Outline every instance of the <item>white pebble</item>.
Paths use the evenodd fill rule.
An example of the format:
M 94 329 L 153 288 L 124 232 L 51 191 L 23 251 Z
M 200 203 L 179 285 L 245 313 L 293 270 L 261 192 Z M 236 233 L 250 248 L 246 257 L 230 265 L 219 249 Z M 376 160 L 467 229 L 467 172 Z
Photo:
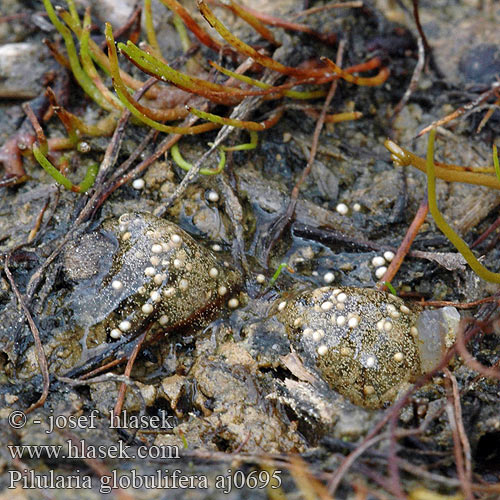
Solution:
M 404 314 L 408 314 L 410 313 L 410 309 L 405 305 L 403 305 L 400 307 L 400 311 Z
M 371 262 L 374 267 L 379 267 L 385 265 L 386 261 L 385 261 L 384 257 L 380 256 L 376 256 L 372 258 Z
M 287 303 L 286 301 L 283 301 L 279 303 L 278 307 L 278 311 L 281 311 L 286 307 Z
M 174 234 L 171 236 L 171 240 L 174 245 L 180 245 L 182 243 L 182 239 L 178 234 Z
M 396 352 L 398 353 L 394 354 L 394 360 L 399 363 L 400 362 L 402 362 L 404 358 L 404 354 L 401 352 Z
M 305 328 L 303 332 L 304 337 L 305 336 L 309 336 L 313 334 L 313 330 L 310 328 Z
M 219 252 L 223 249 L 222 248 L 219 244 L 213 244 L 212 246 L 212 250 L 218 252 Z
M 334 281 L 335 277 L 333 272 L 327 272 L 323 277 L 323 281 L 328 284 L 332 283 Z
M 266 279 L 265 275 L 261 274 L 258 274 L 256 277 L 256 281 L 261 284 L 265 283 Z
M 322 306 L 320 306 L 323 311 L 327 311 L 333 308 L 334 306 L 334 304 L 332 302 L 328 301 L 325 302 L 320 305 Z
M 174 259 L 173 264 L 173 266 L 177 269 L 181 268 L 183 264 L 182 260 L 178 259 Z
M 159 292 L 155 290 L 150 293 L 150 297 L 153 302 L 157 302 L 161 300 L 161 297 Z
M 392 330 L 393 326 L 392 322 L 388 320 L 385 320 L 383 324 L 384 331 L 389 332 Z
M 389 262 L 391 262 L 393 259 L 395 255 L 392 251 L 387 251 L 383 253 L 385 259 Z
M 112 331 L 111 329 L 110 336 L 111 338 L 116 339 L 120 338 L 122 335 L 122 331 L 121 331 L 118 329 L 113 329 Z
M 135 179 L 132 183 L 132 187 L 135 189 L 139 190 L 144 188 L 145 184 L 145 181 L 141 178 L 137 179 Z
M 375 270 L 375 275 L 377 279 L 381 279 L 385 274 L 387 270 L 387 267 L 383 266 L 379 267 Z
M 209 270 L 209 275 L 211 278 L 215 278 L 217 277 L 219 273 L 217 268 L 214 267 Z
M 125 232 L 122 236 L 122 241 L 126 241 L 131 238 L 131 233 L 129 232 Z
M 153 280 L 156 285 L 161 285 L 166 277 L 164 274 L 161 274 L 159 273 L 154 276 Z
M 155 268 L 153 267 L 147 267 L 146 269 L 145 267 L 144 274 L 147 276 L 153 277 L 156 273 Z
M 153 305 L 149 303 L 145 303 L 147 304 L 143 304 L 143 305 L 141 308 L 142 312 L 146 314 L 151 314 L 153 311 Z
M 344 293 L 342 292 L 337 295 L 337 301 L 341 303 L 345 302 L 347 298 L 347 295 Z
M 317 330 L 313 332 L 313 340 L 317 342 L 318 341 L 322 339 L 324 337 L 325 333 L 323 330 Z
M 179 282 L 179 288 L 182 290 L 186 290 L 188 288 L 189 284 L 187 280 L 183 278 Z
M 175 295 L 175 289 L 174 287 L 170 287 L 166 289 L 165 288 L 164 292 L 163 292 L 166 297 L 171 297 Z
M 150 259 L 150 263 L 154 266 L 158 266 L 160 263 L 160 258 L 157 256 L 152 256 Z
M 238 307 L 239 305 L 239 300 L 235 298 L 231 298 L 228 302 L 228 307 L 232 309 L 234 309 Z
M 163 248 L 161 244 L 153 244 L 151 248 L 151 251 L 156 254 L 161 253 L 163 250 Z
M 352 208 L 353 208 L 354 211 L 359 212 L 361 209 L 361 205 L 359 203 L 355 203 Z
M 338 316 L 336 320 L 336 324 L 341 327 L 344 326 L 347 320 L 346 321 L 346 317 L 342 316 Z
M 326 345 L 320 345 L 317 350 L 318 355 L 320 355 L 321 356 L 326 354 L 328 350 L 328 349 Z
M 350 328 L 354 328 L 358 326 L 359 322 L 359 321 L 358 317 L 354 316 L 348 320 L 348 325 Z
M 162 315 L 159 319 L 159 321 L 160 325 L 164 326 L 164 325 L 168 324 L 169 320 L 168 316 L 164 315 Z
M 216 192 L 212 190 L 210 190 L 207 195 L 207 199 L 212 202 L 214 202 L 214 203 L 219 201 L 219 194 Z
M 348 209 L 349 210 L 347 205 L 343 203 L 339 203 L 336 207 L 336 211 L 340 214 L 342 215 L 346 215 L 348 213 Z
M 118 291 L 122 289 L 123 287 L 123 283 L 121 281 L 117 280 L 113 280 L 111 285 L 114 290 Z
M 218 287 L 218 293 L 220 296 L 224 296 L 227 292 L 228 291 L 226 286 L 222 285 Z
M 121 321 L 118 326 L 121 331 L 124 332 L 130 330 L 131 326 L 131 322 L 127 320 L 123 320 L 125 321 Z
M 371 368 L 375 366 L 376 359 L 374 356 L 370 356 L 366 358 L 366 366 L 367 368 Z

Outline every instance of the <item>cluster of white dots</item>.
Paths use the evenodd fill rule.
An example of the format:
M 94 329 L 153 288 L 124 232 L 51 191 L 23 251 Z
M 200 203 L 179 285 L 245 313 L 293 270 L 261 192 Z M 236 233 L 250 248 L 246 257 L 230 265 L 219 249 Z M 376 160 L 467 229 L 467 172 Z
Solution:
M 402 314 L 407 315 L 411 313 L 410 309 L 405 305 L 400 305 L 398 309 L 394 304 L 388 303 L 385 306 L 387 317 L 378 321 L 376 326 L 379 331 L 390 332 L 393 328 L 393 320 L 400 318 Z M 333 310 L 335 308 L 339 310 L 343 309 L 348 298 L 346 294 L 339 289 L 335 289 L 330 296 L 320 304 L 319 310 L 326 312 Z M 316 350 L 318 356 L 325 356 L 329 350 L 328 345 L 321 341 L 325 338 L 325 331 L 322 329 L 314 329 L 309 327 L 305 327 L 302 333 L 304 337 L 310 338 L 315 342 L 319 344 Z M 331 315 L 330 320 L 333 324 L 339 327 L 345 327 L 351 330 L 359 326 L 361 319 L 357 313 L 350 312 L 346 315 Z M 363 360 L 363 365 L 368 369 L 374 369 L 377 365 L 377 356 L 370 354 Z M 403 352 L 399 351 L 393 354 L 393 361 L 399 364 L 403 362 L 405 357 Z M 350 347 L 342 346 L 339 351 L 340 355 L 345 357 L 354 355 Z M 365 385 L 363 389 L 365 396 L 372 396 L 375 392 L 375 388 L 371 385 Z M 281 301 L 278 306 L 279 311 L 284 310 L 287 305 L 287 301 Z M 303 322 L 301 318 L 297 318 L 294 322 L 294 326 L 298 327 L 302 326 Z M 412 327 L 410 331 L 411 335 L 415 337 L 419 334 L 416 327 Z
M 349 208 L 347 204 L 343 203 L 339 203 L 336 207 L 336 211 L 341 215 L 347 215 L 349 212 Z M 354 203 L 352 207 L 352 211 L 359 212 L 361 209 L 361 205 L 358 203 Z
M 171 235 L 169 244 L 163 243 L 153 243 L 150 248 L 151 252 L 150 262 L 151 266 L 144 267 L 144 275 L 153 278 L 153 282 L 160 287 L 167 279 L 167 274 L 157 272 L 156 266 L 161 264 L 168 265 L 169 261 L 160 259 L 161 254 L 168 251 L 173 247 L 179 248 L 182 244 L 182 237 L 175 233 Z M 153 313 L 154 309 L 153 303 L 157 303 L 161 301 L 161 294 L 159 290 L 152 290 L 149 295 L 150 303 L 149 301 L 141 306 L 141 311 L 147 315 Z M 110 333 L 111 338 L 117 339 L 132 328 L 132 323 L 128 320 L 123 320 L 118 324 L 118 328 L 112 329 Z M 171 261 L 174 268 L 181 269 L 185 267 L 188 271 L 192 270 L 192 265 L 184 262 L 183 258 L 178 256 Z M 127 230 L 128 220 L 120 221 L 119 229 L 122 233 L 121 240 L 126 241 L 131 238 L 131 233 Z M 173 297 L 176 293 L 176 287 L 169 287 L 163 290 L 163 295 L 168 298 Z M 116 279 L 112 281 L 111 286 L 117 292 L 122 290 L 124 285 L 122 281 Z M 178 289 L 184 291 L 188 289 L 189 283 L 187 279 L 181 278 L 178 283 Z M 219 270 L 215 267 L 211 267 L 208 272 L 209 278 L 216 279 L 219 275 Z M 228 307 L 235 310 L 239 305 L 239 300 L 233 297 L 228 302 Z M 220 285 L 217 290 L 218 295 L 222 297 L 228 293 L 228 288 L 224 285 Z M 168 324 L 171 319 L 166 315 L 162 315 L 158 320 L 160 325 L 164 326 Z M 211 201 L 218 201 L 218 195 L 215 191 L 211 191 L 208 196 Z M 136 291 L 144 296 L 147 292 L 145 287 L 141 286 Z M 212 246 L 213 251 L 218 251 L 222 250 L 221 246 L 216 244 Z M 153 231 L 148 231 L 146 235 L 153 237 L 157 234 Z M 210 193 L 214 193 L 211 197 Z M 217 195 L 217 199 L 213 195 Z
M 381 256 L 376 256 L 372 258 L 371 263 L 375 269 L 375 277 L 380 280 L 385 274 L 387 270 L 386 263 L 392 261 L 395 255 L 392 251 L 387 251 Z

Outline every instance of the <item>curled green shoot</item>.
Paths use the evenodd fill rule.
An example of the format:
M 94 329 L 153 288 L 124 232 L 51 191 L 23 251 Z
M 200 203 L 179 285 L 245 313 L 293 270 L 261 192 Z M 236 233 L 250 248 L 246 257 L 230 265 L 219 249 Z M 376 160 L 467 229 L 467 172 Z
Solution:
M 251 130 L 249 131 L 250 137 L 250 142 L 233 146 L 220 146 L 220 148 L 227 152 L 230 151 L 240 151 L 251 150 L 256 148 L 258 143 L 258 135 L 256 131 Z M 210 147 L 214 144 L 210 142 L 208 144 Z
M 185 160 L 182 156 L 179 149 L 177 142 L 170 149 L 173 161 L 183 170 L 188 171 L 194 166 Z M 226 162 L 226 156 L 224 150 L 221 148 L 219 148 L 219 161 L 218 166 L 214 169 L 201 168 L 199 172 L 203 175 L 216 175 L 220 173 L 224 169 Z
M 188 127 L 171 126 L 160 123 L 146 116 L 144 107 L 137 102 L 129 92 L 122 79 L 119 71 L 117 54 L 112 29 L 110 24 L 106 22 L 105 34 L 107 42 L 109 57 L 109 65 L 114 87 L 117 94 L 120 100 L 131 113 L 142 122 L 157 130 L 167 133 L 184 134 L 198 134 L 215 128 L 219 125 L 210 123 Z
M 68 190 L 79 193 L 84 193 L 90 189 L 94 184 L 99 168 L 98 164 L 94 163 L 88 166 L 84 179 L 80 184 L 75 185 L 56 168 L 52 164 L 36 145 L 33 149 L 33 154 L 38 162 L 46 172 L 54 178 L 56 182 L 60 184 Z
M 290 273 L 294 273 L 294 271 L 291 267 L 290 268 L 286 262 L 284 262 L 280 264 L 270 280 L 268 284 L 268 288 L 271 288 L 275 283 L 285 267 Z
M 101 107 L 109 112 L 114 108 L 108 103 L 99 90 L 94 84 L 89 76 L 82 67 L 79 60 L 73 38 L 69 29 L 59 20 L 50 0 L 43 0 L 44 5 L 50 20 L 64 39 L 65 44 L 71 69 L 75 78 L 84 91 Z M 78 22 L 70 15 L 73 22 L 79 26 L 79 20 Z
M 386 286 L 390 293 L 394 295 L 394 296 L 398 296 L 397 292 L 393 285 L 390 282 L 386 281 L 384 283 L 385 287 Z
M 500 273 L 495 273 L 485 268 L 478 260 L 470 249 L 465 241 L 449 226 L 440 212 L 437 204 L 435 180 L 434 150 L 435 132 L 434 128 L 429 134 L 426 163 L 427 169 L 427 175 L 428 197 L 429 209 L 438 227 L 445 235 L 462 255 L 475 273 L 486 281 L 500 283 Z M 498 165 L 498 156 L 494 154 L 494 160 Z

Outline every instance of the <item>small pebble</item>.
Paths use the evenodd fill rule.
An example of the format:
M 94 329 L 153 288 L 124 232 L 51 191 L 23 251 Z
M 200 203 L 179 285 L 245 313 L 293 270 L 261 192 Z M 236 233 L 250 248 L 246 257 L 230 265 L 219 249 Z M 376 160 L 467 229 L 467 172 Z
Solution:
M 239 300 L 235 298 L 231 298 L 228 302 L 228 307 L 232 309 L 234 309 L 238 307 L 239 305 Z
M 135 179 L 132 183 L 132 187 L 135 189 L 139 190 L 143 189 L 145 185 L 145 181 L 141 178 L 137 179 Z
M 355 203 L 353 206 L 353 209 L 355 212 L 359 212 L 361 209 L 361 205 L 359 203 Z
M 393 259 L 395 255 L 392 251 L 385 251 L 383 255 L 386 261 L 391 262 Z
M 376 256 L 372 258 L 371 262 L 374 267 L 379 267 L 385 265 L 386 261 L 385 261 L 384 257 L 380 256 Z
M 332 272 L 327 272 L 323 277 L 323 281 L 327 284 L 329 284 L 333 282 L 335 278 L 334 273 Z
M 131 322 L 127 320 L 126 320 L 119 322 L 118 328 L 123 332 L 130 330 L 131 326 Z
M 377 279 L 381 279 L 385 274 L 387 270 L 387 267 L 383 266 L 379 267 L 375 270 L 375 275 Z
M 261 274 L 258 274 L 256 277 L 256 281 L 261 284 L 265 283 L 266 279 L 265 275 Z
M 122 289 L 123 287 L 123 283 L 121 281 L 117 280 L 113 280 L 112 284 L 111 285 L 113 289 L 118 291 Z
M 348 209 L 349 210 L 347 205 L 343 203 L 339 203 L 336 207 L 336 211 L 340 214 L 342 215 L 346 215 L 348 213 Z
M 112 329 L 110 333 L 110 337 L 114 339 L 118 339 L 122 336 L 122 332 L 118 329 Z
M 149 303 L 145 303 L 141 308 L 142 312 L 146 314 L 150 314 L 152 313 L 154 309 L 153 305 Z
M 207 198 L 210 202 L 214 202 L 214 203 L 219 201 L 219 195 L 216 191 L 210 190 L 207 194 Z

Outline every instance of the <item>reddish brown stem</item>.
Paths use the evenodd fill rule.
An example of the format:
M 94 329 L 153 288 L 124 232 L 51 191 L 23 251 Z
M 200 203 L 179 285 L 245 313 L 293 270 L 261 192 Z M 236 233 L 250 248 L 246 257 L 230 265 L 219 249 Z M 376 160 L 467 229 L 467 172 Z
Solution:
M 135 362 L 136 358 L 139 353 L 146 336 L 147 329 L 139 338 L 127 363 L 124 374 L 126 377 L 130 377 L 133 366 Z M 114 415 L 120 415 L 122 410 L 127 388 L 127 384 L 122 382 L 120 387 L 118 397 L 114 409 Z
M 387 291 L 388 287 L 383 283 L 392 281 L 402 264 L 406 255 L 407 255 L 414 240 L 426 218 L 429 208 L 426 197 L 421 203 L 419 208 L 398 249 L 386 272 L 382 278 L 377 288 L 380 290 Z

